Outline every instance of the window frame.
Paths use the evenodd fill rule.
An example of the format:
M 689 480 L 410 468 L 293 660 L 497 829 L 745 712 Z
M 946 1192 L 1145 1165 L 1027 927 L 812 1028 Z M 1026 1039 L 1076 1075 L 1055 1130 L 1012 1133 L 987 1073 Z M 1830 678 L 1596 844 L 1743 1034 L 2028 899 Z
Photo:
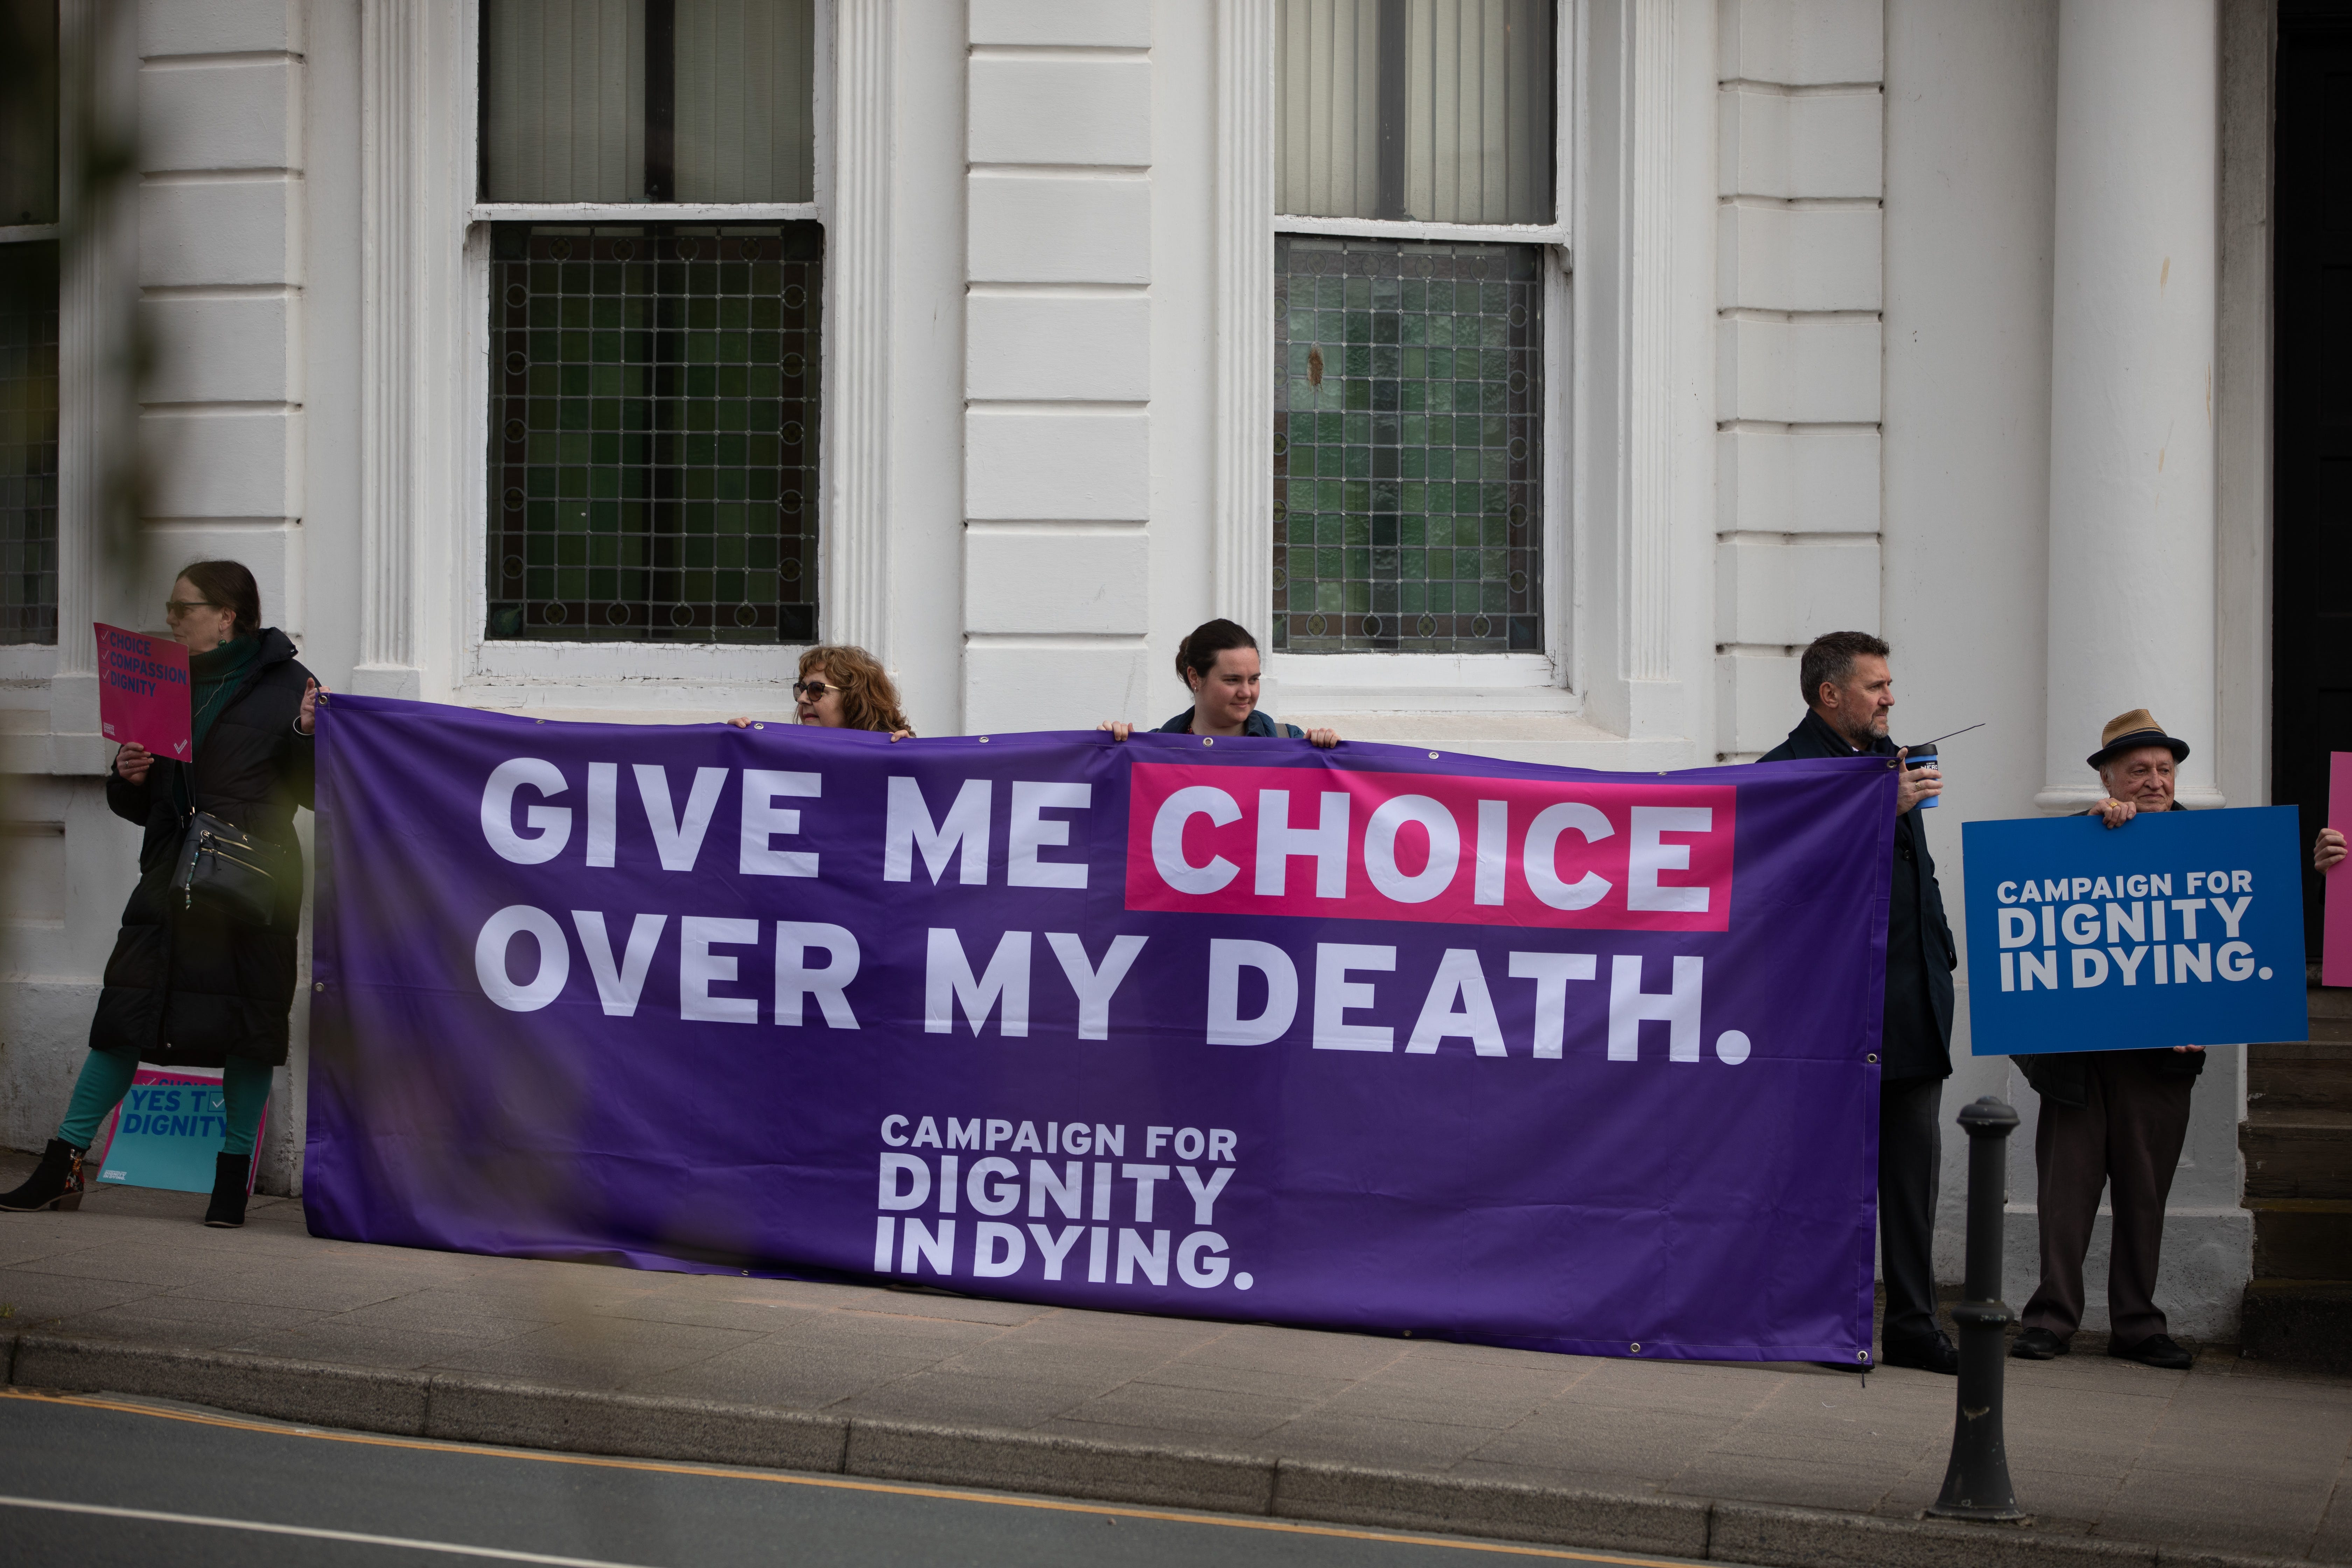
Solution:
M 1570 400 L 1575 370 L 1571 356 L 1573 153 L 1578 100 L 1572 67 L 1582 6 L 1574 0 L 1554 0 L 1554 220 L 1541 225 L 1504 225 L 1318 216 L 1276 213 L 1271 221 L 1273 234 L 1537 246 L 1544 273 L 1545 353 L 1543 513 L 1543 647 L 1540 652 L 1265 652 L 1268 679 L 1318 704 L 1333 697 L 1432 688 L 1528 691 L 1577 688 L 1576 641 L 1570 624 L 1572 553 L 1567 447 L 1572 434 Z M 1273 547 L 1271 441 L 1262 437 L 1258 459 L 1267 502 L 1258 551 L 1270 559 Z M 1275 81 L 1265 156 L 1271 167 L 1280 156 L 1280 83 Z M 1268 6 L 1269 28 L 1281 26 L 1277 11 Z M 1271 308 L 1271 271 L 1265 299 Z M 1259 613 L 1271 618 L 1270 602 Z
M 820 562 L 831 553 L 824 544 L 834 526 L 831 476 L 838 450 L 834 334 L 839 281 L 831 257 L 835 238 L 834 4 L 814 0 L 813 83 L 813 201 L 805 203 L 528 203 L 483 201 L 480 193 L 483 102 L 481 25 L 478 5 L 467 6 L 469 64 L 464 92 L 467 107 L 458 151 L 467 188 L 461 285 L 467 315 L 464 458 L 463 683 L 606 688 L 624 679 L 655 679 L 719 689 L 772 681 L 779 668 L 796 669 L 803 643 L 581 642 L 491 637 L 488 633 L 490 342 L 491 226 L 500 223 L 595 224 L 815 222 L 824 230 L 827 254 L 820 301 L 818 483 Z M 840 587 L 819 567 L 816 641 L 828 641 Z
M 60 671 L 78 668 L 65 653 L 64 645 L 73 632 L 66 584 L 68 530 L 79 531 L 79 503 L 68 505 L 65 468 L 65 421 L 70 381 L 78 378 L 67 351 L 68 309 L 64 208 L 68 197 L 65 181 L 68 132 L 75 86 L 66 67 L 67 18 L 60 13 L 58 31 L 57 80 L 55 91 L 58 220 L 46 223 L 0 225 L 0 247 L 51 242 L 59 246 L 58 315 L 59 346 L 58 364 L 59 463 L 57 516 L 58 578 L 56 584 L 57 637 L 47 642 L 0 643 L 0 679 L 25 682 L 50 682 Z

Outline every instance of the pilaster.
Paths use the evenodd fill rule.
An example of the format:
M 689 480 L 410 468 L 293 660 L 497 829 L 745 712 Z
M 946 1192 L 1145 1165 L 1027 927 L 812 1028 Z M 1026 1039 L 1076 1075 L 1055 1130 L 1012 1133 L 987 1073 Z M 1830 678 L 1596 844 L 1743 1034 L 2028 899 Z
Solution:
M 1706 490 L 1689 479 L 1708 467 L 1708 317 L 1692 306 L 1705 298 L 1717 7 L 1707 0 L 1617 0 L 1584 9 L 1578 142 L 1585 147 L 1577 190 L 1574 390 L 1576 528 L 1574 599 L 1588 715 L 1604 730 L 1634 741 L 1688 739 L 1705 724 L 1706 594 L 1707 563 L 1702 550 Z
M 454 249 L 446 213 L 427 198 L 438 189 L 432 166 L 446 120 L 419 108 L 435 100 L 434 10 L 389 0 L 363 0 L 361 15 L 362 267 L 360 558 L 360 657 L 352 680 L 362 693 L 415 699 L 425 695 L 417 610 L 420 528 L 451 478 L 441 466 L 448 411 L 434 412 L 450 394 L 454 367 L 433 352 L 450 312 L 462 308 L 444 253 Z
M 1273 7 L 1269 0 L 1220 0 L 1217 16 L 1216 279 L 1215 404 L 1213 432 L 1216 492 L 1213 520 L 1215 613 L 1246 626 L 1262 626 L 1271 604 L 1271 485 L 1266 472 L 1272 415 L 1274 147 Z
M 892 168 L 897 151 L 895 87 L 896 11 L 892 0 L 835 0 L 833 12 L 834 163 L 826 256 L 828 375 L 825 390 L 826 454 L 830 468 L 821 636 L 866 647 L 888 663 L 892 655 L 889 444 L 892 335 Z

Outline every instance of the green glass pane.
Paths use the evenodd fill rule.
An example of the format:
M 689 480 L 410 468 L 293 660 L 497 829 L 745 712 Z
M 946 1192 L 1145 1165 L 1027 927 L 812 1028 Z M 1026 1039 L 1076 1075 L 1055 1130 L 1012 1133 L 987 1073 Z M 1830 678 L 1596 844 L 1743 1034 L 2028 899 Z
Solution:
M 815 364 L 821 361 L 822 232 L 810 223 L 684 231 L 659 224 L 602 231 L 505 224 L 492 232 L 489 635 L 549 640 L 813 641 L 817 629 L 814 569 L 819 488 Z M 774 536 L 788 527 L 795 539 L 791 571 L 780 573 Z

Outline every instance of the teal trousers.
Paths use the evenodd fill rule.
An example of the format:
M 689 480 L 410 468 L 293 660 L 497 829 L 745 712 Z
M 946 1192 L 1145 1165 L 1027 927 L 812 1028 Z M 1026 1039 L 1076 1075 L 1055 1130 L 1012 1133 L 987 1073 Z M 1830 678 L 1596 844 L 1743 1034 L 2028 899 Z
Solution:
M 131 1087 L 138 1064 L 131 1058 L 108 1051 L 91 1050 L 85 1060 L 67 1112 L 57 1131 L 57 1137 L 86 1153 L 89 1150 L 106 1114 L 121 1102 Z M 273 1068 L 232 1056 L 227 1058 L 223 1081 L 226 1127 L 223 1152 L 250 1157 L 271 1084 Z

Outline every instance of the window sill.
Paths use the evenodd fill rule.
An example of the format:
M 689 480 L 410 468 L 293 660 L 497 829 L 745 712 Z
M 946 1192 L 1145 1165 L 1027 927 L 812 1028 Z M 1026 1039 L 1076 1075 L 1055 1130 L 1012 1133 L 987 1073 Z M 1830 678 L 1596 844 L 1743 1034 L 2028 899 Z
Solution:
M 1529 707 L 1422 710 L 1394 708 L 1377 710 L 1332 709 L 1295 701 L 1266 708 L 1279 720 L 1305 727 L 1329 726 L 1348 740 L 1526 763 L 1619 772 L 1654 772 L 1704 765 L 1713 761 L 1683 738 L 1632 740 L 1602 729 L 1572 711 Z M 1396 695 L 1409 700 L 1437 694 L 1400 692 Z
M 792 679 L 803 647 L 780 644 L 660 644 L 620 641 L 593 642 L 498 640 L 477 644 L 468 678 L 475 680 L 582 683 L 680 681 L 727 686 Z
M 1562 700 L 1579 706 L 1560 686 L 1554 660 L 1541 654 L 1486 654 L 1366 653 L 1311 654 L 1273 653 L 1265 658 L 1266 683 L 1292 694 L 1331 694 L 1331 700 L 1354 705 L 1360 696 L 1368 706 L 1385 710 L 1398 707 L 1397 693 L 1424 692 L 1431 710 L 1454 710 L 1474 693 L 1508 694 L 1506 700 L 1556 710 Z
M 673 204 L 633 203 L 487 203 L 471 205 L 467 214 L 472 223 L 512 221 L 560 224 L 575 222 L 603 225 L 717 221 L 731 223 L 820 220 L 820 209 L 815 203 Z

